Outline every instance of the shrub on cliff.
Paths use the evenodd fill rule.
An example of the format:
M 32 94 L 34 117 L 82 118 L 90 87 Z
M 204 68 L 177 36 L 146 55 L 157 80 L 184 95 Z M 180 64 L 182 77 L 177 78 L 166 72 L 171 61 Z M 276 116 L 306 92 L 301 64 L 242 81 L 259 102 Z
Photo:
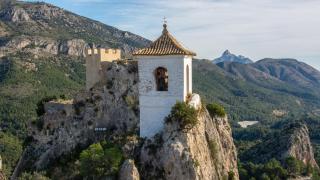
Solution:
M 104 142 L 100 143 L 93 144 L 87 149 L 81 152 L 80 157 L 80 171 L 81 175 L 85 178 L 93 179 L 110 176 L 113 176 L 118 172 L 123 158 L 121 150 L 117 147 L 109 143 Z
M 2 158 L 3 162 L 3 171 L 6 175 L 10 175 L 14 169 L 15 166 L 17 161 L 19 160 L 20 156 L 22 153 L 22 148 L 21 141 L 15 136 L 9 133 L 0 132 L 0 154 Z M 1 176 L 0 178 L 1 180 Z
M 170 115 L 165 119 L 166 123 L 177 122 L 179 122 L 180 128 L 183 129 L 190 129 L 196 125 L 198 121 L 197 117 L 197 113 L 196 109 L 190 106 L 184 102 L 177 102 L 172 108 Z
M 289 174 L 293 175 L 297 175 L 302 173 L 304 168 L 304 165 L 302 161 L 300 161 L 293 157 L 288 157 L 285 159 L 285 163 L 286 169 L 287 169 Z
M 209 112 L 210 116 L 213 117 L 217 116 L 219 117 L 223 117 L 227 114 L 226 113 L 224 109 L 221 105 L 214 103 L 210 104 L 209 103 L 206 107 Z
M 43 174 L 46 174 L 43 172 L 36 172 L 30 173 L 24 172 L 19 178 L 19 180 L 51 180 Z

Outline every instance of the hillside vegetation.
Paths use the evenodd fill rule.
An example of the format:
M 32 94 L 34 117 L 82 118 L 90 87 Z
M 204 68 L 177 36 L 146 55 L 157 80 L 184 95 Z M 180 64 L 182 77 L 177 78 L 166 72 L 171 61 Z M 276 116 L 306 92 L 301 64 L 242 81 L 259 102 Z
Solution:
M 251 64 L 247 65 L 237 63 L 225 64 L 218 66 L 206 60 L 195 60 L 193 64 L 194 91 L 200 93 L 208 102 L 213 101 L 222 103 L 227 110 L 231 118 L 234 122 L 247 120 L 252 121 L 256 120 L 264 124 L 271 124 L 278 120 L 284 119 L 289 117 L 293 119 L 297 119 L 306 114 L 313 114 L 313 112 L 320 108 L 320 96 L 319 91 L 320 83 L 310 87 L 310 82 L 305 86 L 294 82 L 290 83 L 257 70 L 251 67 Z M 281 116 L 277 116 L 274 112 L 275 110 L 279 110 L 286 112 Z M 276 68 L 277 64 L 272 65 Z
M 267 157 L 260 153 L 253 153 L 258 146 L 261 149 L 269 149 L 271 145 L 277 145 L 276 140 L 265 144 L 263 140 L 269 138 L 281 131 L 281 127 L 292 122 L 297 121 L 305 123 L 308 127 L 311 141 L 315 154 L 315 160 L 320 164 L 320 138 L 319 134 L 320 128 L 320 117 L 318 112 L 320 108 L 320 103 L 319 72 L 312 67 L 298 61 L 289 59 L 279 60 L 265 59 L 252 64 L 226 63 L 214 64 L 210 61 L 204 60 L 197 60 L 193 62 L 194 91 L 198 92 L 204 97 L 207 102 L 213 101 L 222 104 L 230 117 L 233 128 L 233 136 L 235 140 L 238 152 L 241 158 L 241 163 L 249 163 L 253 161 L 253 156 L 256 161 L 262 160 Z M 240 121 L 258 121 L 259 123 L 253 126 L 246 128 L 242 128 L 236 123 Z M 269 159 L 275 158 L 275 154 L 269 154 Z M 255 168 L 252 166 L 243 166 L 247 168 Z M 283 147 L 279 147 L 278 150 L 283 150 Z
M 0 20 L 0 127 L 3 134 L 0 137 L 0 153 L 3 159 L 6 174 L 10 174 L 14 166 L 19 158 L 24 141 L 27 136 L 27 129 L 31 123 L 36 123 L 39 117 L 37 113 L 39 102 L 48 97 L 55 97 L 72 98 L 75 93 L 84 89 L 85 74 L 84 55 L 85 49 L 91 46 L 100 45 L 104 47 L 121 48 L 126 56 L 134 49 L 145 46 L 149 41 L 137 35 L 124 31 L 119 30 L 115 28 L 72 13 L 46 3 L 37 3 L 6 1 L 1 1 Z M 12 142 L 17 142 L 14 149 Z

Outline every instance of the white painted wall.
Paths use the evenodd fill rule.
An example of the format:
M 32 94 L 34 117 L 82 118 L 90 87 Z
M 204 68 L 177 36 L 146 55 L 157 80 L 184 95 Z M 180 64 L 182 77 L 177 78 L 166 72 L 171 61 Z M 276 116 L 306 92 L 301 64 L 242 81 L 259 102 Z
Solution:
M 184 83 L 185 81 L 184 86 L 184 97 L 187 97 L 188 94 L 192 94 L 192 56 L 186 56 L 184 59 L 184 78 L 185 76 Z M 189 89 L 187 87 L 187 79 L 188 79 L 187 77 L 188 73 L 186 72 L 187 70 L 187 66 L 189 66 Z M 186 100 L 185 98 L 184 100 Z
M 192 58 L 188 56 L 180 55 L 173 55 L 169 56 L 141 56 L 137 57 L 138 61 L 139 75 L 139 93 L 140 115 L 140 137 L 151 137 L 157 133 L 162 130 L 165 117 L 169 114 L 173 105 L 178 101 L 184 101 L 187 94 L 186 79 L 186 66 L 188 63 L 190 72 L 189 74 L 190 82 L 190 88 L 189 92 L 192 92 Z M 156 83 L 155 81 L 154 70 L 159 67 L 165 67 L 168 71 L 168 91 L 156 91 Z

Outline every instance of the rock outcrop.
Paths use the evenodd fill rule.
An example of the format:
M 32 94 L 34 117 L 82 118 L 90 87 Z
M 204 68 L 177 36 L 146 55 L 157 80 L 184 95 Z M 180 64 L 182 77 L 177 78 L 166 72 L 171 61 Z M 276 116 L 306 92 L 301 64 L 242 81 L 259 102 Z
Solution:
M 79 93 L 73 100 L 73 110 L 67 113 L 60 109 L 56 111 L 52 109 L 42 117 L 42 122 L 30 129 L 31 143 L 25 151 L 13 175 L 17 176 L 26 169 L 37 170 L 43 170 L 47 168 L 60 157 L 76 150 L 82 149 L 93 143 L 106 139 L 113 139 L 130 134 L 137 134 L 139 125 L 139 109 L 137 84 L 138 80 L 137 62 L 121 62 L 106 63 L 102 64 L 102 81 L 95 86 L 90 92 Z M 137 168 L 132 160 L 127 160 L 122 166 L 119 176 L 125 179 L 139 179 L 139 173 L 142 179 L 156 178 L 161 179 L 219 179 L 226 178 L 231 176 L 238 180 L 237 161 L 237 156 L 231 133 L 231 129 L 226 117 L 222 118 L 211 118 L 206 109 L 202 107 L 199 95 L 192 95 L 189 104 L 199 110 L 198 124 L 188 131 L 179 131 L 176 123 L 166 124 L 163 132 L 152 139 L 146 140 L 135 138 L 127 139 L 125 144 L 120 145 L 126 159 L 136 159 Z
M 139 172 L 138 171 L 135 165 L 133 160 L 127 160 L 122 164 L 119 174 L 119 180 L 140 180 Z
M 3 19 L 7 21 L 18 22 L 25 22 L 30 21 L 30 18 L 27 12 L 22 8 L 16 7 L 11 7 L 13 8 L 8 8 L 8 10 L 7 11 L 3 11 L 1 14 L 2 18 Z
M 241 64 L 249 64 L 254 62 L 252 60 L 241 55 L 237 56 L 229 52 L 231 51 L 227 50 L 225 51 L 224 52 L 221 57 L 214 59 L 212 62 L 215 64 L 227 62 L 235 62 Z
M 293 157 L 298 160 L 302 161 L 305 165 L 309 164 L 313 167 L 318 167 L 318 166 L 315 160 L 314 155 L 313 149 L 310 140 L 309 133 L 308 129 L 306 125 L 301 123 L 292 123 L 287 125 L 278 133 L 269 136 L 260 143 L 253 147 L 245 153 L 241 159 L 246 160 L 250 160 L 257 163 L 264 163 L 268 161 L 273 158 L 275 158 L 283 163 L 287 157 Z
M 44 114 L 37 124 L 30 126 L 30 135 L 29 139 L 33 141 L 30 144 L 25 150 L 24 154 L 20 161 L 19 166 L 13 174 L 17 175 L 25 169 L 42 170 L 48 167 L 58 158 L 63 155 L 67 155 L 77 149 L 82 149 L 93 143 L 107 138 L 111 138 L 118 135 L 131 134 L 137 132 L 139 112 L 138 109 L 138 90 L 137 84 L 138 80 L 137 73 L 137 63 L 131 63 L 126 64 L 118 63 L 106 63 L 103 65 L 105 75 L 101 84 L 97 84 L 95 88 L 90 92 L 81 92 L 73 99 L 73 110 L 67 113 L 59 109 L 55 111 L 51 109 L 48 113 Z M 130 147 L 124 146 L 124 151 L 132 152 Z M 127 146 L 134 146 L 134 140 L 132 145 Z
M 145 47 L 150 41 L 139 36 L 126 31 L 122 31 L 113 27 L 83 17 L 72 13 L 58 7 L 45 3 L 35 3 L 18 1 L 16 2 L 8 3 L 0 9 L 0 35 L 3 35 L 0 40 L 0 56 L 6 56 L 12 53 L 16 53 L 20 51 L 29 52 L 39 56 L 57 55 L 57 54 L 77 56 L 84 56 L 89 43 L 100 45 L 104 47 L 120 48 L 125 55 L 127 55 L 138 47 Z
M 20 36 L 10 40 L 0 48 L 0 53 L 1 57 L 7 55 L 11 53 L 24 52 L 30 53 L 37 56 L 42 56 L 63 55 L 76 56 L 85 57 L 85 50 L 90 46 L 82 39 L 60 40 L 56 40 L 51 38 L 47 38 L 38 36 Z
M 177 122 L 166 124 L 163 132 L 157 135 L 151 140 L 147 140 L 143 146 L 141 151 L 140 160 L 141 167 L 140 172 L 141 176 L 145 179 L 205 179 L 210 180 L 215 179 L 217 180 L 230 177 L 238 179 L 237 160 L 237 155 L 231 134 L 231 129 L 226 117 L 222 118 L 215 117 L 211 117 L 205 108 L 201 107 L 200 99 L 198 95 L 193 95 L 189 104 L 191 104 L 195 107 L 197 107 L 199 112 L 197 125 L 188 131 L 181 131 Z
M 299 124 L 301 123 L 297 124 L 292 124 L 287 127 L 283 130 L 284 132 L 289 131 L 291 132 L 286 132 L 291 134 L 291 135 L 288 140 L 288 150 L 283 155 L 283 157 L 287 157 L 290 156 L 295 158 L 301 161 L 305 164 L 309 164 L 314 167 L 318 167 L 318 166 L 315 160 L 314 155 L 313 149 L 310 141 L 309 132 L 307 126 L 304 124 Z
M 59 53 L 60 53 L 73 56 L 85 56 L 85 50 L 89 47 L 86 42 L 82 39 L 74 39 L 70 40 L 63 42 L 59 44 Z

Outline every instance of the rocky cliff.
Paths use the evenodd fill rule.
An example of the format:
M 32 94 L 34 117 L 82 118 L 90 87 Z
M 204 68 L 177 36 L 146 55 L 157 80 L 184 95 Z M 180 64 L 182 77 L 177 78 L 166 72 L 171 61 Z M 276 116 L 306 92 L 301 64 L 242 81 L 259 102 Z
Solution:
M 163 132 L 157 135 L 151 140 L 146 141 L 142 148 L 140 157 L 141 169 L 141 176 L 145 179 L 193 179 L 210 180 L 229 179 L 238 179 L 237 160 L 237 155 L 231 134 L 231 129 L 226 117 L 222 118 L 214 117 L 212 118 L 204 107 L 201 107 L 201 102 L 199 96 L 194 94 L 193 97 L 194 99 L 189 102 L 190 105 L 196 105 L 199 111 L 197 125 L 189 130 L 184 131 L 179 128 L 178 122 L 166 123 Z
M 77 94 L 73 101 L 73 111 L 68 113 L 61 108 L 56 111 L 52 110 L 43 115 L 39 121 L 30 126 L 29 133 L 30 144 L 26 149 L 20 163 L 16 168 L 15 175 L 26 169 L 43 170 L 52 164 L 60 156 L 69 154 L 78 149 L 82 149 L 95 142 L 102 140 L 108 135 L 122 135 L 131 132 L 136 132 L 138 127 L 138 117 L 137 84 L 137 64 L 130 64 L 124 65 L 115 63 L 111 64 L 107 63 L 104 66 L 104 78 L 102 83 L 97 85 L 95 89 L 90 92 L 82 92 Z
M 23 141 L 26 137 L 28 124 L 38 119 L 37 104 L 48 96 L 61 96 L 71 98 L 84 87 L 85 76 L 84 55 L 85 49 L 89 46 L 97 46 L 113 48 L 121 48 L 123 56 L 127 56 L 134 49 L 146 46 L 150 42 L 144 38 L 129 32 L 120 30 L 116 28 L 81 16 L 44 2 L 32 2 L 9 0 L 0 0 L 0 113 L 0 129 L 7 134 L 14 134 L 16 139 Z M 14 158 L 4 159 L 10 161 L 6 167 L 6 171 L 11 171 L 12 165 L 16 163 L 16 158 L 21 155 L 17 153 Z M 5 150 L 9 149 L 9 144 L 0 144 Z M 23 144 L 15 144 L 21 148 Z
M 287 157 L 293 157 L 298 160 L 302 161 L 305 165 L 309 164 L 313 167 L 318 167 L 318 166 L 315 160 L 314 155 L 313 149 L 310 141 L 308 129 L 306 125 L 301 123 L 292 123 L 287 125 L 279 132 L 269 136 L 260 143 L 253 147 L 246 153 L 244 155 L 243 160 L 250 160 L 254 162 L 260 163 L 264 163 L 268 161 L 273 158 L 275 158 L 283 163 Z
M 176 123 L 166 124 L 162 133 L 149 140 L 134 138 L 128 141 L 129 137 L 136 137 L 139 125 L 138 118 L 139 117 L 137 84 L 138 80 L 137 73 L 137 64 L 133 62 L 116 62 L 103 64 L 104 80 L 95 86 L 92 91 L 79 93 L 73 100 L 73 113 L 66 113 L 60 105 L 58 111 L 51 110 L 44 115 L 38 125 L 33 125 L 30 131 L 30 143 L 14 173 L 14 177 L 26 170 L 45 170 L 49 167 L 54 166 L 54 162 L 60 157 L 86 147 L 92 143 L 105 139 L 116 141 L 120 138 L 128 139 L 125 142 L 121 141 L 121 145 L 124 156 L 128 159 L 135 159 L 136 164 L 131 160 L 126 160 L 121 168 L 119 176 L 123 179 L 146 179 L 154 178 L 171 179 L 219 179 L 230 177 L 238 178 L 236 151 L 231 134 L 231 129 L 227 118 L 210 117 L 206 109 L 201 106 L 200 97 L 195 94 L 189 103 L 199 110 L 197 125 L 187 131 L 178 130 Z M 129 174 L 130 177 L 123 176 Z
M 137 35 L 124 31 L 115 28 L 72 13 L 52 5 L 45 3 L 38 3 L 22 2 L 7 2 L 8 5 L 4 6 L 0 11 L 0 57 L 5 56 L 11 53 L 15 53 L 21 51 L 29 52 L 39 56 L 44 55 L 44 56 L 61 54 L 66 55 L 79 56 L 83 56 L 85 50 L 88 46 L 88 43 L 92 43 L 106 47 L 121 48 L 126 55 L 137 47 L 143 47 L 147 45 L 149 41 Z

